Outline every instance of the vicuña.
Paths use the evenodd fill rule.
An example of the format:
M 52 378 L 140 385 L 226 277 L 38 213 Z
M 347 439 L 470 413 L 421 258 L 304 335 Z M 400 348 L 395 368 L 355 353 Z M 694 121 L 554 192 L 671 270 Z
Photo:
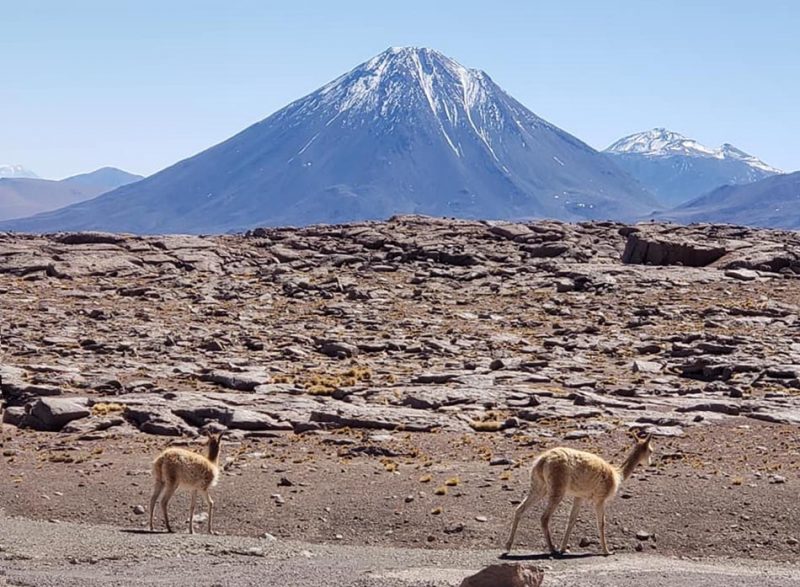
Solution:
M 602 551 L 605 555 L 611 554 L 607 546 L 605 532 L 605 509 L 607 504 L 616 493 L 621 483 L 630 476 L 639 463 L 650 463 L 652 453 L 651 435 L 641 439 L 636 439 L 635 445 L 628 455 L 621 467 L 614 466 L 595 454 L 564 447 L 553 448 L 543 453 L 534 461 L 531 473 L 531 489 L 525 499 L 516 509 L 510 535 L 505 546 L 507 552 L 511 550 L 520 518 L 532 502 L 547 497 L 547 504 L 540 520 L 548 550 L 555 555 L 566 551 L 570 534 L 577 519 L 582 504 L 586 499 L 594 505 Z M 551 536 L 549 525 L 552 514 L 566 495 L 575 497 L 560 551 L 555 549 Z
M 208 532 L 212 533 L 213 508 L 214 502 L 210 496 L 209 489 L 217 483 L 219 475 L 219 460 L 222 432 L 208 435 L 207 453 L 204 455 L 180 448 L 167 448 L 153 462 L 154 489 L 150 500 L 149 517 L 149 529 L 153 532 L 153 519 L 155 506 L 160 494 L 162 511 L 167 531 L 172 532 L 167 509 L 169 501 L 178 487 L 184 486 L 192 490 L 189 518 L 189 533 L 194 534 L 194 513 L 198 491 L 202 494 L 208 506 Z

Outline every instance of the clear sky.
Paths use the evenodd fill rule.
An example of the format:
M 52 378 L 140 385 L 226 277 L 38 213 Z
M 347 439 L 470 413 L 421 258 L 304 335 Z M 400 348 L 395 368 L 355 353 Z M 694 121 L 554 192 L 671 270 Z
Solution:
M 219 142 L 391 46 L 410 45 L 434 47 L 468 67 L 482 69 L 530 110 L 599 149 L 625 135 L 660 125 L 715 147 L 727 141 L 785 170 L 800 170 L 800 2 L 789 0 L 547 0 L 370 0 L 284 0 L 280 2 L 245 0 L 0 0 L 0 163 L 21 163 L 45 177 L 58 178 L 108 165 L 147 175 Z

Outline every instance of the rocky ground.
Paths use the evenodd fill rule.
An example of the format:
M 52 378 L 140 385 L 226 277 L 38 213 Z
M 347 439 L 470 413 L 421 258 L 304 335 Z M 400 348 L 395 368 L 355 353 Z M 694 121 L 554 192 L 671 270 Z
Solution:
M 561 443 L 597 451 L 618 462 L 624 455 L 630 430 L 652 432 L 658 440 L 653 467 L 638 471 L 613 506 L 610 541 L 617 550 L 638 557 L 695 555 L 795 561 L 798 553 L 800 421 L 800 234 L 732 227 L 555 223 L 507 224 L 400 217 L 387 222 L 291 229 L 258 229 L 244 236 L 148 237 L 86 233 L 42 236 L 0 235 L 0 389 L 5 402 L 0 503 L 7 515 L 141 528 L 150 484 L 149 461 L 171 441 L 201 446 L 194 438 L 203 427 L 231 430 L 224 452 L 225 472 L 219 486 L 220 529 L 226 533 L 343 544 L 434 549 L 492 549 L 502 541 L 514 505 L 524 496 L 528 463 L 541 449 Z M 574 537 L 578 551 L 598 549 L 588 510 Z M 522 550 L 542 548 L 533 513 L 519 538 Z M 172 506 L 175 517 L 186 513 L 182 496 Z

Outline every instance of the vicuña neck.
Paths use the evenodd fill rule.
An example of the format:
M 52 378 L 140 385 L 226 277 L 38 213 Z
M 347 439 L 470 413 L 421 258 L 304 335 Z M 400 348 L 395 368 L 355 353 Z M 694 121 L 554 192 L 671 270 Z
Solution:
M 628 455 L 621 468 L 623 479 L 627 480 L 631 475 L 638 464 L 639 458 L 639 454 L 638 447 L 635 447 Z
M 208 460 L 216 464 L 218 462 L 219 456 L 220 446 L 219 442 L 215 442 L 211 441 L 208 446 L 207 456 Z

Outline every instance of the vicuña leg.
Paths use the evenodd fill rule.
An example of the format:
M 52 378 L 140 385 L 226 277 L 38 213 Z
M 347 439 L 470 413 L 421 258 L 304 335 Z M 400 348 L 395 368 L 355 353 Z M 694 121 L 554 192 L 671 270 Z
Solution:
M 204 497 L 208 507 L 208 527 L 207 529 L 209 534 L 213 534 L 212 526 L 213 514 L 213 510 L 214 502 L 209 493 L 207 489 L 204 493 Z
M 177 488 L 177 483 L 173 482 L 168 482 L 162 494 L 161 501 L 162 512 L 167 530 L 169 533 L 173 532 L 169 521 L 168 512 L 168 506 L 169 502 Z
M 562 487 L 551 488 L 551 490 L 547 504 L 541 518 L 541 524 L 548 550 L 552 553 L 558 553 L 554 546 L 550 530 L 550 521 L 553 514 L 562 500 L 565 492 Z
M 193 527 L 195 507 L 196 506 L 197 490 L 193 490 L 191 495 L 191 499 L 189 517 L 189 533 L 192 534 L 194 533 L 194 527 Z
M 533 487 L 532 487 L 525 499 L 518 506 L 515 511 L 510 534 L 505 546 L 507 552 L 511 550 L 517 529 L 520 520 L 525 511 L 530 505 L 538 497 Z
M 607 547 L 605 531 L 605 502 L 596 504 L 596 515 L 601 547 L 604 555 L 610 555 L 611 553 Z
M 576 522 L 582 503 L 582 499 L 579 497 L 575 497 L 573 503 L 567 527 L 561 545 L 561 551 L 566 552 L 570 535 Z
M 149 528 L 151 532 L 154 531 L 154 511 L 155 505 L 162 490 L 165 484 L 160 480 L 156 479 L 155 483 L 152 495 L 151 495 L 149 511 Z

